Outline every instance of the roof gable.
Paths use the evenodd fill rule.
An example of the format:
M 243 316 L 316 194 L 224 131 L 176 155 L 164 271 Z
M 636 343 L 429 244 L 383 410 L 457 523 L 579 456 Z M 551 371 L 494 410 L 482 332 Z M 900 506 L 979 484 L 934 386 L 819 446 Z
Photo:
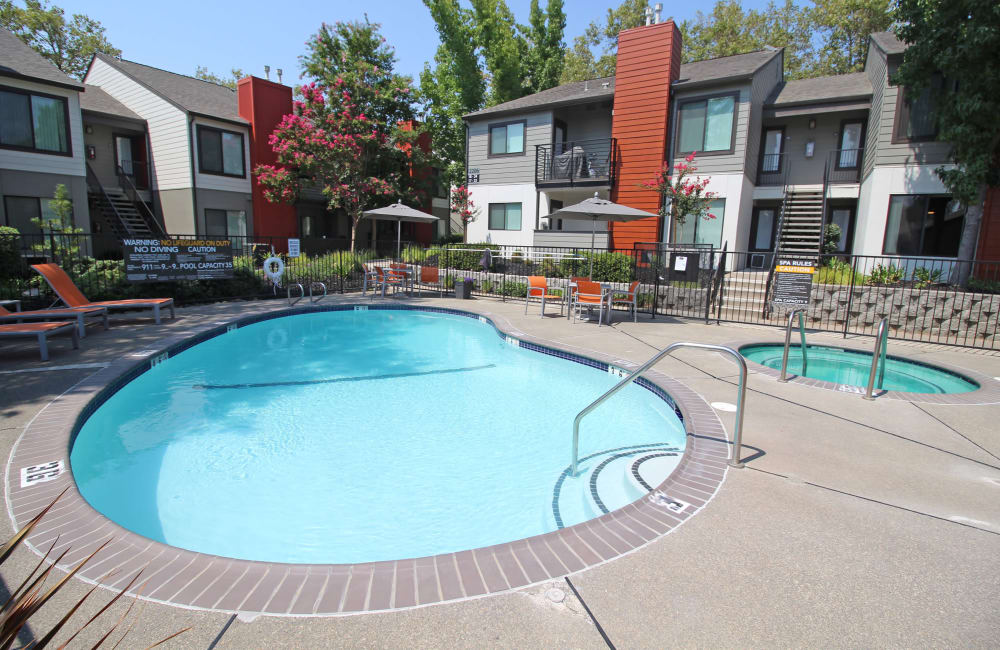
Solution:
M 0 27 L 0 76 L 32 80 L 40 82 L 78 90 L 83 90 L 84 85 L 67 75 L 8 30 Z
M 764 103 L 771 106 L 790 105 L 851 99 L 864 99 L 872 96 L 872 85 L 865 72 L 857 72 L 847 74 L 801 79 L 784 82 L 778 85 Z
M 249 123 L 238 115 L 238 101 L 236 91 L 214 83 L 125 60 L 121 60 L 99 53 L 96 57 L 123 73 L 156 94 L 187 112 L 242 124 Z
M 890 32 L 877 32 L 870 35 L 872 42 L 882 51 L 887 55 L 902 54 L 907 48 L 907 44 L 898 39 L 894 33 Z
M 101 88 L 90 84 L 85 84 L 85 92 L 80 95 L 81 110 L 140 121 L 145 121 L 143 118 L 129 109 Z

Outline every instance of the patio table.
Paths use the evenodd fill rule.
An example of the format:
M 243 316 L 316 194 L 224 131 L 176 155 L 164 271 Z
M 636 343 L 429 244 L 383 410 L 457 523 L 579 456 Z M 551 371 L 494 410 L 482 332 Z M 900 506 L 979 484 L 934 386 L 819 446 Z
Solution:
M 0 306 L 7 307 L 9 304 L 14 306 L 13 312 L 17 312 L 21 311 L 21 300 L 15 299 L 4 299 L 0 301 Z

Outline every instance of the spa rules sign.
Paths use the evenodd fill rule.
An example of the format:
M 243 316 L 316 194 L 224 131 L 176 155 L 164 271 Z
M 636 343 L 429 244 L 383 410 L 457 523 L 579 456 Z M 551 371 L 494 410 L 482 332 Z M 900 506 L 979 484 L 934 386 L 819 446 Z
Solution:
M 123 242 L 127 279 L 131 282 L 159 282 L 183 280 L 199 280 L 228 279 L 233 277 L 233 255 L 230 240 L 126 239 Z

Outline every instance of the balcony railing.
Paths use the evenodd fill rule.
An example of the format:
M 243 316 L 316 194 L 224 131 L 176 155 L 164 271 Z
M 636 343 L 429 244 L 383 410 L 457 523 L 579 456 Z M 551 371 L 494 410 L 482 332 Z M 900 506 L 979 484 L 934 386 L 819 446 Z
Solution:
M 757 182 L 757 186 L 783 186 L 787 175 L 788 165 L 787 153 L 765 153 L 761 158 Z
M 828 182 L 836 184 L 853 184 L 859 182 L 862 165 L 863 149 L 858 148 L 831 151 L 828 169 Z
M 536 145 L 536 169 L 535 173 L 536 185 L 559 187 L 614 186 L 617 157 L 617 147 L 615 138 L 605 138 L 557 143 L 550 145 Z

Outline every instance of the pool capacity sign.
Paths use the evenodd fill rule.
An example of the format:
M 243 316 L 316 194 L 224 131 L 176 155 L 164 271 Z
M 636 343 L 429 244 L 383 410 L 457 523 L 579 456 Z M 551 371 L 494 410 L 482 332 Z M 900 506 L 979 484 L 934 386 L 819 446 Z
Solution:
M 773 304 L 805 307 L 809 305 L 813 276 L 816 270 L 811 260 L 794 260 L 780 259 L 776 265 L 772 297 Z
M 127 278 L 131 282 L 158 282 L 186 280 L 230 279 L 233 275 L 233 255 L 230 240 L 144 239 L 125 239 L 123 243 Z

